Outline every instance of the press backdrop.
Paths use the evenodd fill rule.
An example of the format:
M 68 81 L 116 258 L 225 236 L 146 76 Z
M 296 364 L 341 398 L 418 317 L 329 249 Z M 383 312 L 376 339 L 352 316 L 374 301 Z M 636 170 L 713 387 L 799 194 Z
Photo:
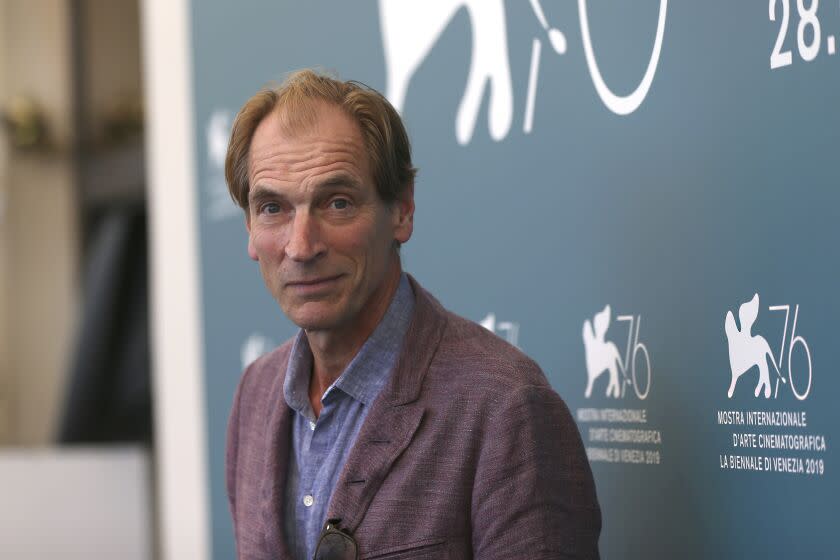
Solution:
M 240 105 L 259 88 L 300 67 L 318 66 L 384 91 L 405 116 L 420 173 L 416 185 L 416 229 L 403 254 L 405 268 L 450 309 L 495 331 L 535 358 L 575 415 L 592 463 L 603 514 L 603 558 L 823 558 L 835 555 L 840 483 L 836 441 L 840 434 L 838 363 L 840 188 L 840 3 L 812 0 L 669 2 L 665 0 L 532 2 L 524 1 L 251 1 L 193 0 L 191 21 L 206 399 L 213 557 L 232 558 L 234 546 L 223 482 L 224 433 L 233 394 L 243 365 L 296 332 L 264 289 L 256 264 L 247 259 L 243 216 L 227 196 L 222 169 L 230 123 Z

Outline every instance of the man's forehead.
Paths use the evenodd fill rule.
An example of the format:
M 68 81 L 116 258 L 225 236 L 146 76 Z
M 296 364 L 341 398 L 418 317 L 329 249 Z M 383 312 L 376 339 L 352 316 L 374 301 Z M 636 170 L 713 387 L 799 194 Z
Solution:
M 253 178 L 266 168 L 280 168 L 288 170 L 320 163 L 325 164 L 332 160 L 349 160 L 364 173 L 368 167 L 367 151 L 358 125 L 340 107 L 320 101 L 310 123 L 305 120 L 296 120 L 294 128 L 290 129 L 288 119 L 284 118 L 283 109 L 270 113 L 260 123 L 253 134 L 249 156 L 249 175 Z

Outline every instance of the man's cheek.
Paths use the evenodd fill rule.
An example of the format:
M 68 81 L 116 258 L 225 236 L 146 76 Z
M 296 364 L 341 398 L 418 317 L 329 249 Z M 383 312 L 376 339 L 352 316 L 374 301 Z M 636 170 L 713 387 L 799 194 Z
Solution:
M 264 231 L 253 231 L 249 238 L 249 255 L 253 253 L 252 257 L 256 260 L 271 260 L 273 253 L 273 249 L 276 245 L 276 241 L 272 235 Z

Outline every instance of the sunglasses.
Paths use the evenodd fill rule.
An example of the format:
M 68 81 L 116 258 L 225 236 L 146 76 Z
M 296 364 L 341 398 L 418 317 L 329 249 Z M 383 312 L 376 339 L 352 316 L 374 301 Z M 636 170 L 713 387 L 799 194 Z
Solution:
M 359 560 L 358 548 L 358 544 L 348 530 L 340 528 L 341 519 L 329 519 L 326 523 L 319 537 L 318 543 L 314 555 L 313 560 Z

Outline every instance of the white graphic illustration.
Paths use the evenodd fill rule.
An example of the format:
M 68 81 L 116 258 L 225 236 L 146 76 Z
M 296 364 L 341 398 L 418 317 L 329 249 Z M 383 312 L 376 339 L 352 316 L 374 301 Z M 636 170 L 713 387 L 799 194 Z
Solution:
M 486 329 L 496 334 L 504 339 L 511 344 L 518 347 L 519 324 L 514 322 L 504 321 L 497 322 L 495 313 L 490 312 L 482 319 L 479 324 Z
M 729 399 L 733 396 L 737 380 L 745 373 L 757 365 L 759 372 L 759 381 L 755 388 L 755 396 L 759 395 L 763 388 L 765 398 L 769 398 L 771 394 L 770 376 L 767 362 L 768 358 L 779 376 L 780 374 L 769 345 L 764 337 L 751 334 L 752 326 L 758 315 L 759 307 L 759 297 L 756 293 L 751 301 L 741 305 L 739 311 L 740 331 L 737 326 L 732 312 L 728 310 L 725 321 L 725 328 L 729 349 L 730 364 L 732 376 L 728 394 Z
M 628 385 L 632 385 L 635 393 L 640 400 L 645 400 L 649 393 L 651 384 L 651 366 L 649 353 L 645 345 L 639 341 L 639 333 L 641 316 L 620 315 L 615 319 L 620 322 L 629 322 L 628 340 L 624 359 L 623 361 L 617 346 L 605 337 L 611 321 L 611 306 L 607 305 L 595 315 L 592 322 L 588 319 L 584 321 L 582 335 L 583 339 L 587 372 L 587 385 L 585 391 L 586 399 L 591 396 L 595 381 L 605 372 L 609 372 L 606 396 L 616 398 L 624 397 Z M 645 374 L 641 376 L 642 368 L 637 369 L 636 364 L 643 357 L 645 364 Z
M 272 350 L 275 346 L 273 341 L 260 333 L 253 333 L 241 344 L 240 353 L 241 367 L 244 369 L 257 359 Z
M 380 15 L 387 74 L 386 95 L 398 111 L 402 110 L 410 79 L 431 50 L 450 21 L 461 7 L 467 8 L 472 24 L 472 57 L 467 84 L 456 115 L 456 138 L 460 144 L 467 144 L 472 137 L 485 87 L 490 85 L 489 128 L 492 139 L 501 140 L 506 136 L 511 126 L 513 111 L 513 97 L 507 46 L 507 34 L 503 0 L 427 0 L 423 2 L 407 3 L 403 0 L 380 0 Z
M 598 66 L 592 44 L 587 12 L 587 0 L 578 0 L 581 29 L 585 56 L 590 73 L 597 92 L 602 101 L 610 110 L 619 115 L 627 115 L 635 111 L 646 98 L 656 72 L 657 65 L 660 58 L 665 26 L 667 10 L 667 0 L 660 0 L 660 4 L 656 35 L 651 57 L 644 75 L 640 83 L 635 90 L 626 96 L 618 96 L 607 86 Z
M 533 128 L 534 110 L 536 97 L 542 41 L 535 37 L 532 42 L 532 49 L 524 120 L 523 127 L 523 132 L 527 134 L 531 132 Z M 555 28 L 549 28 L 548 23 L 538 0 L 530 0 L 531 7 L 544 30 L 547 32 L 550 42 L 556 53 L 561 54 L 565 54 L 567 47 L 567 43 L 565 37 L 562 32 Z
M 408 3 L 401 0 L 379 0 L 380 16 L 387 77 L 386 95 L 398 111 L 402 111 L 411 79 L 458 11 L 463 8 L 467 11 L 472 29 L 472 55 L 466 86 L 455 116 L 455 132 L 457 141 L 462 145 L 468 144 L 473 135 L 485 90 L 489 87 L 488 125 L 491 138 L 497 141 L 504 139 L 511 129 L 514 110 L 514 97 L 508 48 L 505 6 L 503 0 L 427 0 L 421 3 Z M 616 95 L 606 83 L 598 65 L 590 34 L 586 0 L 578 0 L 584 54 L 593 83 L 602 102 L 617 115 L 627 115 L 635 111 L 647 96 L 655 75 L 662 48 L 667 10 L 667 0 L 660 0 L 656 37 L 649 62 L 641 81 L 634 91 L 625 96 Z M 532 48 L 523 122 L 523 133 L 532 132 L 542 44 L 542 39 L 536 36 L 532 41 Z M 561 30 L 549 26 L 539 0 L 529 0 L 531 8 L 555 52 L 560 56 L 567 52 L 567 40 Z
M 789 347 L 785 348 L 791 305 L 768 306 L 768 311 L 785 311 L 785 323 L 777 362 L 768 342 L 762 335 L 752 335 L 752 328 L 760 310 L 760 299 L 757 292 L 751 300 L 742 304 L 739 308 L 739 328 L 731 311 L 726 312 L 725 329 L 728 345 L 731 375 L 731 381 L 727 394 L 728 398 L 732 398 L 739 378 L 754 368 L 758 368 L 759 376 L 754 392 L 756 397 L 763 393 L 765 398 L 778 398 L 779 382 L 789 385 L 794 396 L 803 401 L 810 393 L 812 377 L 812 365 L 810 348 L 804 338 L 796 335 L 799 306 L 795 305 Z M 794 375 L 791 356 L 797 345 L 801 346 L 807 360 L 807 375 L 799 373 L 804 379 L 797 380 Z M 775 388 L 771 391 L 771 378 L 768 360 L 776 375 Z M 781 373 L 787 356 L 787 378 Z
M 216 110 L 210 115 L 205 128 L 205 136 L 208 165 L 204 181 L 209 197 L 208 216 L 214 220 L 222 220 L 226 218 L 240 216 L 241 211 L 232 200 L 228 191 L 224 176 L 224 165 L 233 118 L 231 113 L 226 110 Z
M 583 333 L 588 381 L 584 396 L 590 398 L 594 381 L 605 371 L 609 371 L 609 382 L 606 392 L 607 396 L 620 397 L 619 375 L 618 371 L 621 360 L 619 352 L 615 344 L 604 339 L 610 323 L 611 310 L 609 304 L 602 311 L 596 314 L 593 320 L 594 326 L 587 318 L 583 326 Z

